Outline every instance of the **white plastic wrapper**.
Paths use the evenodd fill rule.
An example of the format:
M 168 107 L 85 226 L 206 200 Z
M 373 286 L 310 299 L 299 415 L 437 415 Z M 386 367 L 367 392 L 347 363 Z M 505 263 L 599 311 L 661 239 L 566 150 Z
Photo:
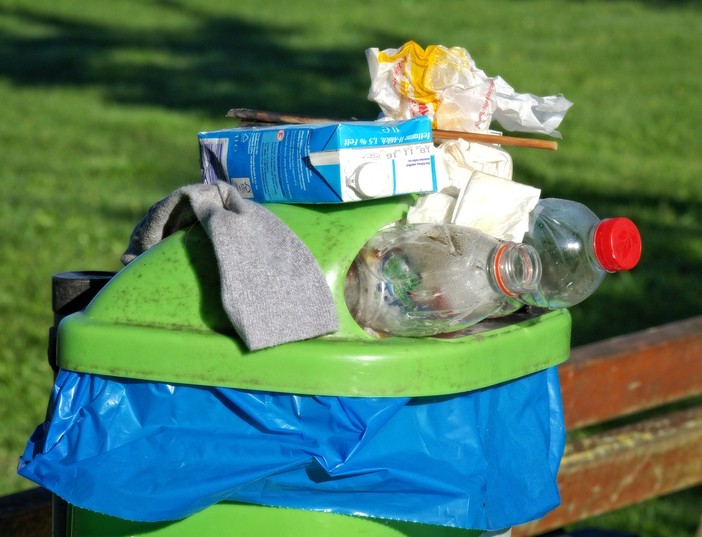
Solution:
M 531 94 L 516 93 L 512 87 L 500 77 L 489 77 L 477 67 L 467 50 L 459 47 L 448 48 L 440 45 L 431 45 L 425 50 L 411 40 L 399 49 L 388 49 L 381 51 L 377 48 L 366 49 L 371 81 L 368 98 L 378 104 L 385 115 L 397 119 L 407 119 L 420 115 L 426 115 L 432 118 L 434 128 L 470 132 L 488 132 L 493 118 L 506 130 L 546 134 L 560 138 L 560 133 L 556 130 L 572 103 L 562 96 L 539 97 Z

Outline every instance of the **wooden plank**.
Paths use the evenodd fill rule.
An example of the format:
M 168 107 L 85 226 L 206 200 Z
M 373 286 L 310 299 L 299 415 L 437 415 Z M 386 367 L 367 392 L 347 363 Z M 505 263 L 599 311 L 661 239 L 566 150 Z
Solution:
M 2 497 L 0 497 L 0 536 L 5 537 L 50 537 L 52 533 L 52 498 L 50 492 L 41 488 L 36 488 Z
M 702 315 L 693 318 L 575 348 L 571 351 L 571 359 L 559 367 L 559 372 L 566 425 L 569 430 L 658 406 L 702 393 Z
M 562 500 L 561 505 L 541 519 L 513 529 L 512 537 L 522 537 L 534 535 L 600 514 L 702 483 L 702 405 L 690 409 L 652 418 L 638 423 L 570 442 L 566 449 L 558 476 L 558 483 Z

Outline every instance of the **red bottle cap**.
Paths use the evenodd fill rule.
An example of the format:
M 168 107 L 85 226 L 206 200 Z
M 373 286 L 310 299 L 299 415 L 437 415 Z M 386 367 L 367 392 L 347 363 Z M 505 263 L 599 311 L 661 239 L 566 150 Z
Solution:
M 627 218 L 611 218 L 603 220 L 597 225 L 594 236 L 594 248 L 597 259 L 604 269 L 609 272 L 614 272 L 633 269 L 640 259 L 642 248 L 641 236 L 635 224 Z

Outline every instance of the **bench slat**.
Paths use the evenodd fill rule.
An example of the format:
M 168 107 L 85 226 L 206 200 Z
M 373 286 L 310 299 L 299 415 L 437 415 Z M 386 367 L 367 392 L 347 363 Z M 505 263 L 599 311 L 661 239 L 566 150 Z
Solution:
M 559 370 L 566 426 L 570 430 L 655 407 L 702 393 L 702 315 L 689 319 L 579 347 L 573 349 L 569 360 L 560 366 Z
M 562 504 L 542 519 L 513 529 L 513 537 L 534 535 L 600 514 L 702 483 L 702 405 L 651 419 L 570 442 L 564 455 L 558 477 Z

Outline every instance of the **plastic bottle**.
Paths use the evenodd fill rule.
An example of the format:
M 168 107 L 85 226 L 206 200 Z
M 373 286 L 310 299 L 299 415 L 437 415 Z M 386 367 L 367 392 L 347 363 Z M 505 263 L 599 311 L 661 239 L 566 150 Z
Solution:
M 362 249 L 350 267 L 345 284 L 345 299 L 350 312 L 363 328 L 376 335 L 427 336 L 460 330 L 478 322 L 503 307 L 505 299 L 536 288 L 541 274 L 541 262 L 534 248 L 518 243 L 500 241 L 477 229 L 449 224 L 398 224 L 380 230 Z
M 529 229 L 522 240 L 536 249 L 542 261 L 542 276 L 537 290 L 520 296 L 519 300 L 531 305 L 553 309 L 573 306 L 588 298 L 600 285 L 607 273 L 629 270 L 635 267 L 641 256 L 641 237 L 635 224 L 627 218 L 609 218 L 600 220 L 588 207 L 576 201 L 554 198 L 546 198 L 539 201 L 530 214 Z

